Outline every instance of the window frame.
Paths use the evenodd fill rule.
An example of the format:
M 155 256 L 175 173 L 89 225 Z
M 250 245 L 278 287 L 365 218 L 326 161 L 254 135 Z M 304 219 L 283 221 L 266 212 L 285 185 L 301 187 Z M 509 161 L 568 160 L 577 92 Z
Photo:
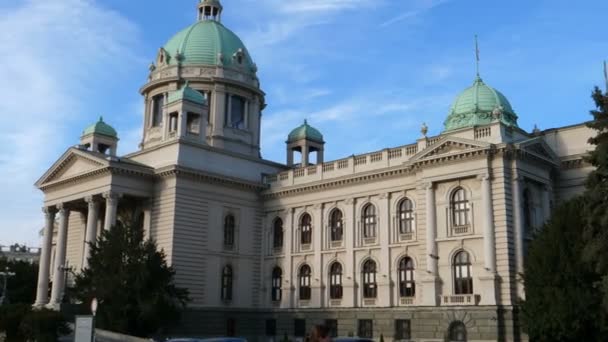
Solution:
M 342 284 L 343 276 L 343 268 L 341 264 L 337 260 L 331 264 L 330 268 L 329 277 L 329 282 L 330 286 L 329 289 L 330 299 L 334 300 L 338 300 L 343 298 L 343 282 Z
M 448 329 L 448 337 L 450 342 L 466 342 L 468 333 L 467 332 L 466 325 L 461 321 L 453 321 L 450 325 Z M 465 335 L 461 337 L 456 335 L 459 332 Z
M 364 338 L 373 338 L 373 320 L 371 319 L 358 319 L 357 330 L 357 337 Z
M 414 222 L 415 218 L 414 209 L 414 205 L 412 200 L 408 198 L 403 198 L 399 203 L 398 210 L 398 214 L 399 234 L 410 234 L 414 232 Z
M 457 187 L 459 188 L 454 189 L 450 198 L 450 206 L 452 213 L 451 218 L 453 227 L 462 227 L 470 225 L 470 220 L 469 216 L 470 212 L 470 202 L 468 198 L 466 190 L 462 187 Z
M 222 270 L 221 283 L 221 299 L 224 301 L 231 301 L 233 298 L 233 280 L 234 274 L 233 269 L 231 265 L 225 265 Z
M 248 101 L 245 97 L 235 94 L 226 94 L 226 102 L 225 106 L 226 118 L 225 126 L 233 129 L 240 130 L 248 130 L 248 115 L 247 111 L 248 105 L 247 106 Z M 240 121 L 234 122 L 233 113 L 235 103 L 234 99 L 237 99 L 242 102 L 242 120 Z
M 300 267 L 298 274 L 298 296 L 299 300 L 303 301 L 307 301 L 311 299 L 311 286 L 312 270 L 308 264 L 305 264 Z
M 280 218 L 276 218 L 273 223 L 273 248 L 278 249 L 283 247 L 284 240 L 283 220 Z
M 164 120 L 163 115 L 164 110 L 163 110 L 165 103 L 165 94 L 161 93 L 156 95 L 152 97 L 152 103 L 150 123 L 150 127 L 158 127 L 162 126 Z
M 410 340 L 411 338 L 411 320 L 409 319 L 395 319 L 394 323 L 395 325 L 394 340 Z
M 343 215 L 342 211 L 336 208 L 331 211 L 329 220 L 330 226 L 330 240 L 333 242 L 339 242 L 343 240 Z
M 235 244 L 236 222 L 236 217 L 230 213 L 224 216 L 223 243 L 224 247 L 233 248 Z
M 361 274 L 362 276 L 362 283 L 363 299 L 373 299 L 377 298 L 377 263 L 372 259 L 367 259 L 362 266 Z
M 303 245 L 310 245 L 312 242 L 312 218 L 310 214 L 306 213 L 305 213 L 301 216 L 300 221 L 300 243 Z
M 294 320 L 294 336 L 297 337 L 305 337 L 306 335 L 306 320 L 297 318 L 295 319 Z
M 404 257 L 400 259 L 398 269 L 399 292 L 400 298 L 411 298 L 416 296 L 415 269 L 414 262 L 412 258 L 408 256 L 404 256 Z
M 364 206 L 362 211 L 363 235 L 364 238 L 376 238 L 377 234 L 377 213 L 375 205 L 371 203 L 369 203 Z
M 282 282 L 283 272 L 281 268 L 279 266 L 275 266 L 272 271 L 271 280 L 271 300 L 274 302 L 280 302 L 282 299 Z
M 473 286 L 472 263 L 470 255 L 466 250 L 460 250 L 454 256 L 452 261 L 453 261 L 454 290 L 454 294 L 459 295 L 469 295 L 473 294 Z

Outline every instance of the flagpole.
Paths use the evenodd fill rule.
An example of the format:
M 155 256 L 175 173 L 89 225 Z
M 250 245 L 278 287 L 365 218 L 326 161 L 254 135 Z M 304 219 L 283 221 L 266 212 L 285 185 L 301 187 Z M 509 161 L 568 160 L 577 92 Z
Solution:
M 476 73 L 478 78 L 479 76 L 479 63 L 480 59 L 479 54 L 478 40 L 478 36 L 476 34 L 475 36 L 475 42 L 476 60 Z
M 608 95 L 608 72 L 607 63 L 605 59 L 604 61 L 604 70 L 605 86 L 606 86 L 605 90 Z

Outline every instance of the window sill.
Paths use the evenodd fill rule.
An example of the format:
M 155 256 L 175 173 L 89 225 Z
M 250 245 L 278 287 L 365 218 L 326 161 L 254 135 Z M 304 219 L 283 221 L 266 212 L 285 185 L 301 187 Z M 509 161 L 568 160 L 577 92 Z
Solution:
M 299 306 L 302 307 L 309 307 L 310 305 L 310 300 L 299 300 Z
M 340 241 L 332 241 L 331 244 L 331 248 L 339 248 L 343 247 L 343 243 L 342 240 L 338 240 Z
M 414 236 L 414 234 L 412 233 L 401 233 L 399 236 L 399 240 L 402 241 L 412 241 Z
M 303 251 L 307 251 L 311 250 L 311 244 L 302 244 L 301 246 L 301 250 Z
M 403 305 L 414 305 L 415 299 L 415 297 L 401 297 L 400 300 L 400 304 Z
M 330 306 L 334 307 L 341 306 L 341 301 L 343 300 L 339 299 L 330 299 L 329 304 Z
M 283 248 L 281 247 L 274 247 L 273 250 L 273 254 L 282 254 L 283 252 Z
M 376 243 L 376 238 L 374 237 L 370 237 L 368 238 L 364 238 L 364 241 L 363 241 L 365 245 L 371 245 Z
M 471 229 L 470 225 L 465 225 L 463 226 L 458 226 L 452 227 L 452 235 L 462 235 L 469 234 L 471 233 Z
M 375 306 L 376 304 L 376 298 L 363 298 L 363 306 Z

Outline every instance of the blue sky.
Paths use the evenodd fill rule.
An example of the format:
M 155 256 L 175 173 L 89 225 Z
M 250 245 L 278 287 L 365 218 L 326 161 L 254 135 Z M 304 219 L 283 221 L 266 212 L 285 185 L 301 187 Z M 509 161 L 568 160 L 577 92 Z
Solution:
M 420 124 L 427 122 L 431 134 L 439 134 L 452 99 L 473 82 L 475 71 L 474 34 L 479 35 L 482 79 L 506 95 L 520 118 L 520 127 L 530 131 L 535 123 L 542 129 L 577 123 L 589 119 L 591 87 L 603 84 L 602 61 L 608 57 L 608 41 L 605 34 L 608 2 L 604 0 L 573 1 L 559 0 L 466 1 L 460 0 L 224 0 L 223 23 L 242 38 L 259 67 L 259 73 L 268 106 L 263 115 L 263 157 L 284 162 L 284 137 L 306 118 L 325 134 L 327 160 L 413 142 L 419 135 Z M 5 97 L 0 106 L 0 244 L 18 243 L 38 244 L 37 232 L 43 225 L 41 193 L 32 184 L 70 145 L 77 144 L 82 129 L 101 115 L 119 131 L 121 154 L 135 150 L 139 139 L 143 104 L 137 89 L 145 82 L 149 66 L 157 51 L 172 35 L 195 21 L 195 0 L 0 0 L 0 91 Z

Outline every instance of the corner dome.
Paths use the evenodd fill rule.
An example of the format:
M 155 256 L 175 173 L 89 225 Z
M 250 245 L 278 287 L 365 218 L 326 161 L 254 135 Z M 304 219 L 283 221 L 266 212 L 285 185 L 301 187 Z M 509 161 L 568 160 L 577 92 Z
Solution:
M 313 141 L 321 143 L 324 143 L 323 136 L 319 131 L 308 124 L 306 119 L 303 124 L 291 131 L 288 137 L 287 143 L 291 143 L 300 140 L 304 139 Z
M 446 131 L 475 126 L 488 124 L 495 120 L 498 120 L 508 126 L 518 127 L 517 122 L 517 116 L 507 98 L 499 91 L 485 84 L 479 76 L 475 80 L 473 85 L 465 90 L 456 98 L 451 107 L 447 118 L 444 123 Z
M 107 136 L 113 138 L 117 138 L 117 133 L 115 129 L 103 121 L 103 117 L 100 117 L 98 122 L 87 127 L 83 132 L 82 136 L 84 136 L 92 134 L 97 134 Z
M 189 82 L 185 82 L 187 83 L 180 89 L 176 91 L 170 93 L 168 96 L 167 104 L 182 100 L 186 100 L 194 103 L 202 105 L 206 105 L 207 101 L 203 94 L 193 88 L 189 87 Z
M 170 65 L 177 65 L 179 61 L 183 65 L 210 65 L 215 66 L 220 65 L 226 67 L 244 68 L 251 72 L 256 72 L 256 68 L 245 46 L 239 37 L 216 20 L 201 20 L 174 35 L 163 47 L 167 56 L 166 63 Z

